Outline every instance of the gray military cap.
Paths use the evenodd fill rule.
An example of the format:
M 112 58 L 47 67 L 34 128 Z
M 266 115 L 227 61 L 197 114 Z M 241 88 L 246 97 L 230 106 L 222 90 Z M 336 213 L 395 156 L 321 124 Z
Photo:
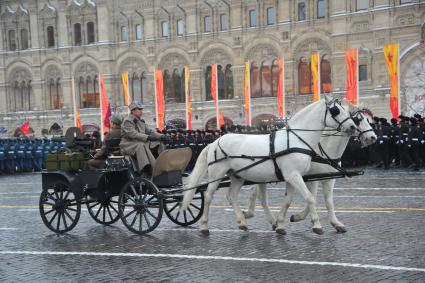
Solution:
M 111 122 L 117 125 L 121 125 L 122 121 L 122 117 L 119 114 L 115 113 L 113 114 L 112 114 L 110 118 L 110 122 Z
M 138 109 L 142 109 L 144 108 L 142 104 L 143 103 L 141 103 L 137 101 L 133 101 L 129 106 L 130 111 L 136 109 L 136 108 Z

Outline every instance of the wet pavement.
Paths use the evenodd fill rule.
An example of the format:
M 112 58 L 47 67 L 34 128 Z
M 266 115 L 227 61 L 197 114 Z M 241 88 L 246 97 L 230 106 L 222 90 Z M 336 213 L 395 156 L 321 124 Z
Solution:
M 349 231 L 339 235 L 329 223 L 321 192 L 318 197 L 319 214 L 325 235 L 317 235 L 312 232 L 310 220 L 290 224 L 289 216 L 302 208 L 304 202 L 298 192 L 285 221 L 286 235 L 279 235 L 272 231 L 260 207 L 257 207 L 256 217 L 248 220 L 249 232 L 239 231 L 234 215 L 225 198 L 225 188 L 216 193 L 210 213 L 210 236 L 199 234 L 197 224 L 188 228 L 177 226 L 164 216 L 158 228 L 149 234 L 141 237 L 132 233 L 119 221 L 111 226 L 104 226 L 94 222 L 84 205 L 78 225 L 67 234 L 58 236 L 44 226 L 37 208 L 42 187 L 40 174 L 0 176 L 0 282 L 30 281 L 35 282 L 119 282 L 123 281 L 152 282 L 277 282 L 290 281 L 294 282 L 399 281 L 425 282 L 425 171 L 415 172 L 399 169 L 387 171 L 366 167 L 364 176 L 337 180 L 334 196 L 337 215 Z M 283 184 L 269 184 L 270 205 L 274 213 L 278 210 L 284 194 Z M 247 204 L 249 189 L 244 187 L 239 198 L 242 204 Z

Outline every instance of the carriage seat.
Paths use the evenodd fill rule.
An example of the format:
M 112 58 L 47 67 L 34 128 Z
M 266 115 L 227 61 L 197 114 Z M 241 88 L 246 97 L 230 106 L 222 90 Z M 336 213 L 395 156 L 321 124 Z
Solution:
M 184 148 L 169 149 L 162 152 L 157 159 L 153 169 L 152 178 L 153 183 L 158 187 L 171 187 L 177 185 L 182 184 L 182 175 L 191 159 L 192 155 L 192 150 L 188 147 Z

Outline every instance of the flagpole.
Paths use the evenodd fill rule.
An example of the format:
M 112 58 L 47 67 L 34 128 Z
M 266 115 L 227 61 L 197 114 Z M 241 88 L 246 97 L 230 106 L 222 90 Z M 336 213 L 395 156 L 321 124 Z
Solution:
M 74 126 L 77 127 L 77 123 L 76 106 L 76 102 L 75 91 L 74 80 L 74 76 L 71 76 L 71 84 L 72 100 L 73 104 L 74 120 Z

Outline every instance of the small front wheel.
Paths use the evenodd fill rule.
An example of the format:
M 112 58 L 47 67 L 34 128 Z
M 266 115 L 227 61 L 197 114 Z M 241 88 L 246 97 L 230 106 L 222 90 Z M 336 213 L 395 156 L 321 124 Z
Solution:
M 110 225 L 114 223 L 120 219 L 118 208 L 117 203 L 118 205 L 118 196 L 113 196 L 115 197 L 106 198 L 102 200 L 98 200 L 91 202 L 87 202 L 87 208 L 90 215 L 96 222 L 105 225 Z
M 131 231 L 137 234 L 143 235 L 152 231 L 158 226 L 161 220 L 163 212 L 163 204 L 162 197 L 157 187 L 150 181 L 144 178 L 138 177 L 128 182 L 122 190 L 119 196 L 118 205 L 119 215 L 124 225 Z
M 202 191 L 197 191 L 194 196 L 191 203 L 185 211 L 181 212 L 180 209 L 180 201 L 171 201 L 167 199 L 164 199 L 164 210 L 169 219 L 176 224 L 186 227 L 191 225 L 197 222 L 201 217 L 203 213 L 204 205 L 204 195 Z
M 56 233 L 61 234 L 65 233 L 71 230 L 75 227 L 79 220 L 81 212 L 81 204 L 76 198 L 75 194 L 71 191 L 68 183 L 64 181 L 60 181 L 48 188 L 44 188 L 40 196 L 39 205 L 39 209 L 41 217 L 45 225 L 51 230 Z

